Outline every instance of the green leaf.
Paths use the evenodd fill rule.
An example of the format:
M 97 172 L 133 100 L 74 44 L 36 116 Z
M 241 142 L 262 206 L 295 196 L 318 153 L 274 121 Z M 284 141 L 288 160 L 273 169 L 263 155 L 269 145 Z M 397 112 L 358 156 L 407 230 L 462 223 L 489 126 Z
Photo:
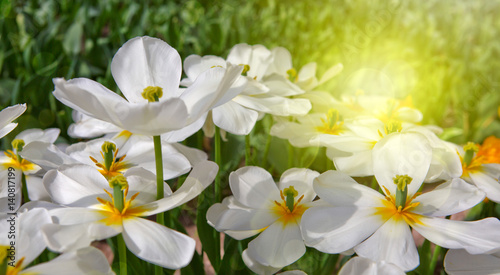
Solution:
M 83 33 L 83 24 L 77 21 L 72 24 L 68 29 L 65 35 L 62 44 L 63 42 L 63 48 L 66 53 L 71 56 L 72 55 L 76 55 L 80 52 L 81 48 L 81 41 Z
M 213 203 L 213 192 L 212 188 L 208 188 L 198 196 L 198 205 L 197 210 L 196 223 L 198 235 L 202 244 L 202 249 L 207 255 L 211 263 L 215 267 L 218 261 L 217 256 L 218 254 L 216 250 L 218 246 L 215 244 L 217 234 L 221 234 L 212 227 L 207 223 L 206 214 L 208 209 Z

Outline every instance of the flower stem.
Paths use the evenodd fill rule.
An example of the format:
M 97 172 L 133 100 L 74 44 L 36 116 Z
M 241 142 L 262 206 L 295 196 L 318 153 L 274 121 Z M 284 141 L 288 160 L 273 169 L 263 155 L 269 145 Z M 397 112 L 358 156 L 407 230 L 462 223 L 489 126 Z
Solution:
M 429 264 L 429 268 L 427 274 L 434 274 L 435 266 L 436 268 L 437 261 L 441 253 L 442 248 L 440 246 L 436 245 L 434 249 L 431 261 Z
M 215 199 L 214 203 L 217 203 L 221 201 L 221 180 L 220 178 L 221 174 L 220 170 L 222 166 L 221 151 L 221 141 L 220 130 L 217 126 L 215 129 L 214 144 L 214 151 L 215 149 L 214 155 L 215 161 L 219 168 L 219 169 L 215 178 L 214 185 L 214 199 Z M 215 244 L 215 267 L 214 265 L 215 270 L 218 270 L 221 261 L 220 248 L 220 233 L 214 230 L 215 236 L 214 234 Z
M 127 264 L 126 247 L 125 242 L 121 233 L 117 237 L 118 244 L 119 264 L 120 275 L 127 275 Z
M 153 136 L 155 156 L 156 171 L 157 191 L 157 195 L 156 199 L 159 200 L 164 197 L 163 164 L 161 141 L 160 136 Z M 164 213 L 158 213 L 156 217 L 157 223 L 164 226 L 165 224 Z M 155 275 L 163 275 L 163 268 L 160 266 L 155 266 Z
M 245 136 L 245 149 L 246 147 L 245 154 L 245 165 L 247 166 L 251 165 L 252 161 L 251 160 L 251 151 L 250 138 L 250 134 L 249 134 Z
M 21 172 L 22 191 L 23 199 L 24 199 L 24 203 L 30 202 L 28 190 L 26 180 L 24 173 Z

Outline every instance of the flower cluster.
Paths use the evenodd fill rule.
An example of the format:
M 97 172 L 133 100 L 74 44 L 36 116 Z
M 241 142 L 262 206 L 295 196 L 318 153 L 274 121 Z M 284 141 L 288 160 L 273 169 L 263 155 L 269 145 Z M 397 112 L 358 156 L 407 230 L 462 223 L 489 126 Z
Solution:
M 364 93 L 338 98 L 317 89 L 343 70 L 341 64 L 334 65 L 318 79 L 316 75 L 316 63 L 308 63 L 299 70 L 293 68 L 291 52 L 281 47 L 269 49 L 261 45 L 238 44 L 231 49 L 227 57 L 190 55 L 183 62 L 175 49 L 159 38 L 137 37 L 126 42 L 115 54 L 110 69 L 121 95 L 90 79 L 54 79 L 54 97 L 73 109 L 74 122 L 68 130 L 69 136 L 85 140 L 71 145 L 56 143 L 60 129 L 29 129 L 18 134 L 0 161 L 0 224 L 1 232 L 13 232 L 0 236 L 0 274 L 67 274 L 58 267 L 71 268 L 73 274 L 113 274 L 103 252 L 95 248 L 97 241 L 109 240 L 118 256 L 117 271 L 128 274 L 127 250 L 141 261 L 153 264 L 156 274 L 163 274 L 163 268 L 180 269 L 195 261 L 196 241 L 185 233 L 181 224 L 169 214 L 204 193 L 198 201 L 209 201 L 209 206 L 197 205 L 197 227 L 223 232 L 227 239 L 242 240 L 255 236 L 241 250 L 239 256 L 249 269 L 259 274 L 273 274 L 296 262 L 311 248 L 327 254 L 340 254 L 349 259 L 338 274 L 404 274 L 420 265 L 419 251 L 413 235 L 418 233 L 437 246 L 449 249 L 444 265 L 451 274 L 465 269 L 463 263 L 496 260 L 500 249 L 500 221 L 492 216 L 472 222 L 449 219 L 451 215 L 468 210 L 486 200 L 500 203 L 500 139 L 492 135 L 481 144 L 470 143 L 460 146 L 441 139 L 439 126 L 422 125 L 423 114 L 413 106 L 411 97 L 401 99 Z M 290 167 L 275 180 L 278 170 L 267 167 L 252 166 L 250 133 L 264 116 L 274 121 L 268 135 L 288 140 L 291 148 L 324 147 L 331 170 L 317 171 L 303 167 Z M 230 171 L 220 158 L 220 139 L 226 140 L 227 135 L 246 135 L 246 165 Z M 0 111 L 0 137 L 4 136 L 16 126 L 12 121 L 26 111 L 26 105 L 16 105 Z M 214 138 L 214 163 L 203 150 L 186 146 L 186 140 L 201 130 L 207 138 Z M 216 273 L 230 253 L 221 258 L 218 232 L 211 241 L 201 241 Z M 221 198 L 224 176 L 218 168 L 230 173 L 227 179 L 232 195 Z M 63 253 L 51 261 L 43 262 L 39 254 Z M 292 274 L 304 274 L 300 271 L 286 271 Z

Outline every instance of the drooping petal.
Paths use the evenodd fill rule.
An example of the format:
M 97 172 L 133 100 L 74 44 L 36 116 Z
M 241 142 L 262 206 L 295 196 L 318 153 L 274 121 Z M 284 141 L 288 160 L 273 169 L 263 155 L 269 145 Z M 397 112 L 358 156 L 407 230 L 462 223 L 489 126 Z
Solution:
M 110 275 L 114 274 L 104 254 L 99 250 L 91 246 L 63 254 L 52 260 L 29 268 L 22 271 L 20 275 L 24 274 L 51 275 L 67 275 L 70 270 L 72 275 L 83 275 L 87 274 L 104 275 Z
M 454 214 L 471 208 L 483 200 L 485 196 L 484 193 L 472 185 L 468 184 L 464 180 L 456 178 L 440 185 L 431 191 L 418 196 L 415 200 L 421 203 L 413 209 L 413 212 L 427 216 L 445 216 Z
M 500 254 L 483 254 L 473 255 L 468 253 L 464 250 L 460 249 L 450 249 L 447 253 L 444 260 L 444 264 L 445 270 L 447 274 L 454 275 L 468 275 L 472 274 L 477 275 L 483 275 L 500 274 Z
M 294 223 L 289 223 L 285 225 L 279 222 L 275 222 L 266 229 L 256 238 L 249 243 L 247 251 L 249 257 L 254 259 L 263 265 L 275 267 L 284 267 L 296 261 L 304 254 L 306 250 L 298 224 Z
M 334 206 L 346 206 L 379 207 L 383 206 L 381 201 L 386 199 L 378 192 L 366 186 L 359 184 L 349 176 L 339 171 L 330 170 L 323 173 L 314 180 L 314 189 L 320 198 L 325 201 Z
M 239 169 L 231 173 L 229 177 L 230 186 L 234 196 L 238 202 L 248 207 L 257 209 L 261 208 L 266 210 L 268 205 L 275 200 L 280 200 L 279 190 L 271 175 L 265 169 L 254 166 L 248 166 Z
M 43 234 L 48 247 L 52 250 L 60 252 L 65 252 L 83 248 L 89 246 L 92 241 L 106 239 L 116 235 L 121 232 L 121 227 L 111 227 L 99 222 L 89 222 L 87 223 L 82 223 L 70 225 L 47 224 L 41 228 Z
M 376 261 L 384 261 L 395 264 L 405 271 L 413 270 L 415 268 L 419 265 L 419 258 L 417 249 L 409 227 L 402 219 L 392 218 L 386 222 L 371 236 L 366 240 L 354 248 L 355 252 L 360 256 Z
M 310 110 L 312 106 L 309 100 L 305 99 L 292 99 L 283 97 L 266 95 L 260 96 L 249 96 L 241 95 L 234 98 L 234 101 L 243 106 L 260 112 L 268 113 L 273 115 L 284 116 L 298 116 L 307 114 Z
M 263 265 L 250 257 L 248 254 L 248 249 L 245 249 L 242 253 L 242 259 L 247 267 L 254 272 L 260 275 L 268 275 L 273 274 L 280 270 L 281 268 L 282 267 L 276 268 L 278 267 L 267 266 Z
M 163 99 L 179 96 L 178 90 L 182 69 L 181 58 L 176 50 L 160 39 L 144 36 L 131 39 L 124 44 L 117 52 L 113 58 L 111 65 L 111 72 L 118 86 L 127 99 L 131 102 L 148 102 L 140 95 L 147 86 L 157 86 L 163 88 Z
M 368 207 L 360 208 L 353 206 L 338 207 L 322 206 L 311 208 L 305 211 L 302 217 L 301 224 L 301 231 L 306 244 L 319 250 L 326 253 L 339 253 L 352 248 L 360 243 L 375 232 L 385 221 L 375 214 L 375 209 Z
M 282 190 L 289 187 L 289 186 L 293 186 L 298 192 L 298 198 L 304 194 L 303 202 L 308 202 L 313 200 L 317 196 L 313 189 L 313 180 L 320 175 L 318 172 L 309 169 L 301 168 L 292 168 L 285 171 L 282 175 L 278 184 L 279 189 Z
M 375 262 L 369 259 L 361 257 L 354 257 L 349 260 L 341 269 L 337 275 L 403 275 L 406 273 L 397 266 L 384 261 L 380 262 Z
M 230 100 L 229 102 L 217 107 L 212 110 L 213 121 L 215 125 L 224 130 L 233 134 L 238 135 L 248 135 L 255 125 L 258 118 L 258 112 L 244 107 Z
M 170 210 L 189 201 L 197 196 L 207 187 L 212 183 L 218 170 L 218 166 L 214 162 L 208 161 L 198 163 L 194 166 L 192 171 L 179 189 L 169 196 L 151 203 L 142 205 L 141 208 L 145 210 L 141 212 L 143 216 L 147 216 Z
M 412 227 L 428 240 L 440 246 L 451 249 L 463 249 L 472 254 L 478 254 L 487 253 L 500 248 L 500 221 L 495 218 L 488 218 L 476 221 L 465 222 L 431 217 L 422 217 L 419 223 L 412 224 Z
M 170 269 L 177 269 L 188 265 L 192 258 L 195 250 L 195 242 L 192 238 L 151 221 L 140 218 L 125 219 L 123 223 L 124 230 L 122 234 L 128 249 L 138 257 L 148 262 Z
M 407 175 L 413 179 L 408 186 L 408 196 L 411 196 L 417 192 L 426 177 L 432 157 L 432 150 L 427 140 L 423 135 L 416 133 L 394 133 L 387 136 L 376 144 L 373 149 L 373 168 L 375 176 L 380 186 L 385 186 L 392 194 L 396 194 L 396 185 L 393 181 L 393 178 L 398 175 Z
M 491 200 L 497 203 L 500 203 L 500 185 L 499 181 L 495 178 L 491 177 L 491 176 L 480 171 L 472 173 L 469 173 L 469 175 L 475 185 L 480 189 L 485 192 L 487 197 Z
M 105 198 L 109 196 L 103 190 L 109 188 L 109 185 L 105 178 L 95 168 L 85 165 L 77 165 L 66 165 L 62 166 L 57 170 L 52 170 L 46 173 L 43 179 L 43 183 L 46 189 L 53 201 L 63 205 L 80 206 L 87 206 L 97 204 L 96 197 L 100 197 Z

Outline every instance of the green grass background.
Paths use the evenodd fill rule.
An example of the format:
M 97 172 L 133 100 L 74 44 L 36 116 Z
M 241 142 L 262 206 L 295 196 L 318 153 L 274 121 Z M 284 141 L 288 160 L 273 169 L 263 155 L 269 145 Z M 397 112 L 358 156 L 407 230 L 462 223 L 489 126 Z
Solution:
M 424 123 L 435 124 L 448 129 L 443 137 L 461 143 L 470 140 L 480 142 L 488 135 L 500 133 L 500 125 L 497 112 L 500 100 L 500 58 L 500 1 L 401 1 L 279 1 L 275 0 L 219 1 L 115 1 L 31 0 L 19 1 L 1 0 L 0 13 L 0 107 L 27 102 L 29 110 L 19 119 L 20 125 L 10 137 L 27 128 L 59 127 L 65 131 L 71 120 L 70 111 L 52 97 L 53 77 L 85 77 L 93 79 L 116 91 L 116 87 L 109 70 L 110 61 L 119 47 L 131 37 L 146 35 L 162 38 L 179 51 L 182 59 L 191 54 L 226 56 L 230 48 L 237 43 L 262 44 L 270 48 L 281 45 L 292 52 L 294 66 L 298 68 L 309 62 L 317 61 L 320 74 L 333 64 L 342 63 L 345 67 L 343 72 L 322 88 L 337 96 L 361 89 L 366 93 L 386 93 L 399 97 L 411 95 L 414 103 L 424 114 Z

